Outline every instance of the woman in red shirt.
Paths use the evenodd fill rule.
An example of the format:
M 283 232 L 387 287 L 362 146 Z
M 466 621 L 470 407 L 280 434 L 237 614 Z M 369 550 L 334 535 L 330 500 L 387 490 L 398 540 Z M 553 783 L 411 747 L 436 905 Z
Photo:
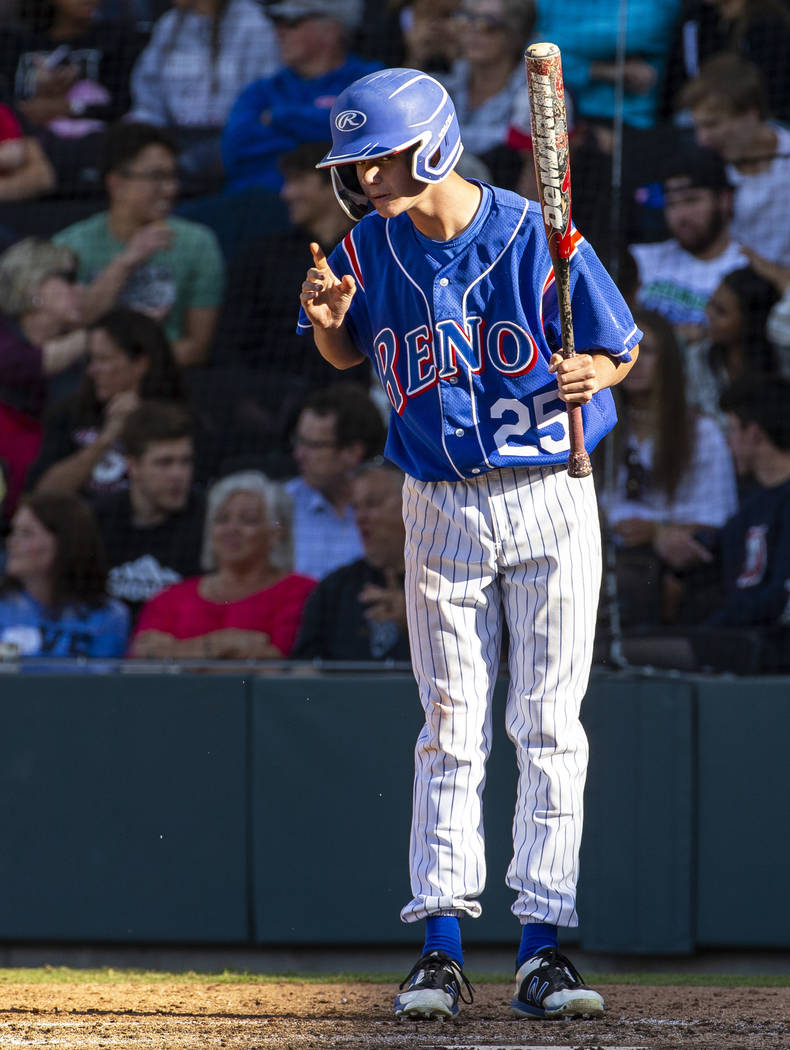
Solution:
M 153 659 L 230 659 L 253 660 L 280 659 L 287 657 L 293 646 L 305 602 L 316 584 L 312 578 L 290 572 L 290 533 L 287 495 L 260 472 L 246 471 L 227 476 L 213 487 L 208 497 L 203 562 L 208 571 L 204 576 L 188 579 L 161 592 L 143 607 L 131 648 L 131 656 Z

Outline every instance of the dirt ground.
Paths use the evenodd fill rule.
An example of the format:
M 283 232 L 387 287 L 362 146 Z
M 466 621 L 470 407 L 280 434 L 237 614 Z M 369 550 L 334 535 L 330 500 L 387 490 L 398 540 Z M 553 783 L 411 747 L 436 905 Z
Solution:
M 445 1050 L 549 1048 L 556 1050 L 659 1050 L 687 1047 L 702 1050 L 790 1050 L 790 988 L 742 988 L 602 986 L 608 1013 L 597 1021 L 535 1022 L 513 1018 L 507 1008 L 512 990 L 510 985 L 480 984 L 473 1005 L 465 1007 L 456 1022 L 415 1024 L 395 1021 L 390 1011 L 394 989 L 385 984 L 248 983 L 230 984 L 207 980 L 193 983 L 12 984 L 0 987 L 0 1047 L 40 1047 L 85 1050 L 138 1047 L 153 1050 L 190 1050 L 200 1048 L 239 1050 L 338 1048 L 353 1050 Z

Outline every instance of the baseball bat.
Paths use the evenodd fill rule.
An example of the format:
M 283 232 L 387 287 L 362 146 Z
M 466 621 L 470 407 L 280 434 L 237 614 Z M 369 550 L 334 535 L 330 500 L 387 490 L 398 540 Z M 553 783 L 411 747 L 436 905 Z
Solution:
M 559 309 L 563 358 L 575 356 L 570 290 L 570 257 L 573 250 L 571 234 L 571 190 L 567 124 L 560 50 L 554 43 L 541 42 L 530 45 L 525 52 L 526 79 L 529 91 L 531 132 L 538 193 L 555 280 Z M 591 473 L 590 458 L 585 448 L 581 404 L 567 404 L 570 446 L 568 472 L 571 477 L 585 477 Z

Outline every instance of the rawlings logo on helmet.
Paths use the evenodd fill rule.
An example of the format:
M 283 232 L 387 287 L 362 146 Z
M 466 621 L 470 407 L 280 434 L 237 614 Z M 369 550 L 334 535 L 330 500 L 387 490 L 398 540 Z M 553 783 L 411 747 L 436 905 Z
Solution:
M 348 132 L 357 130 L 365 124 L 367 120 L 367 115 L 358 110 L 344 110 L 335 117 L 335 125 L 340 132 Z

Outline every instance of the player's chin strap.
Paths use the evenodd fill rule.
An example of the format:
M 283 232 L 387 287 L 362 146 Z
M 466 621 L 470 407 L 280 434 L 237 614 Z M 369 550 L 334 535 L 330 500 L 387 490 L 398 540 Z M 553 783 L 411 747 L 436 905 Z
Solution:
M 354 221 L 358 221 L 373 210 L 373 206 L 363 191 L 359 183 L 353 164 L 332 166 L 331 171 L 331 178 L 335 194 L 341 206 L 347 215 Z

